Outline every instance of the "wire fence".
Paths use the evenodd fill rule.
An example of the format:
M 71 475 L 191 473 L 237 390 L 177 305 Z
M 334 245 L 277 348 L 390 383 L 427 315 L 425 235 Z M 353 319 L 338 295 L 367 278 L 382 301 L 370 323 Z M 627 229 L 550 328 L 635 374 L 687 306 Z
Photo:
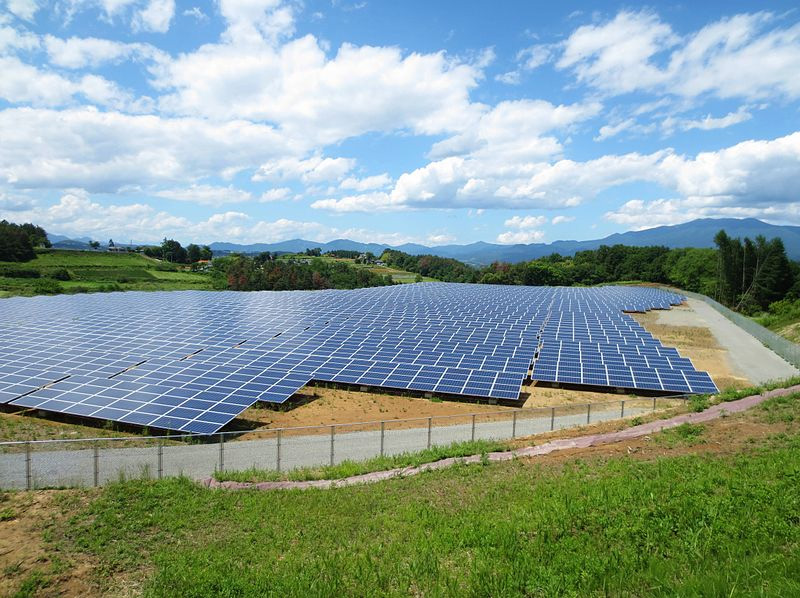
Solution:
M 681 290 L 682 294 L 705 302 L 725 317 L 750 334 L 774 352 L 796 367 L 800 368 L 800 346 L 780 336 L 747 317 L 728 308 L 711 298 L 702 294 Z
M 304 427 L 257 430 L 252 432 L 228 432 L 203 437 L 195 435 L 0 442 L 0 489 L 24 489 L 99 486 L 110 482 L 135 478 L 155 479 L 183 475 L 197 479 L 210 477 L 217 471 L 239 471 L 251 469 L 284 472 L 303 467 L 315 467 L 421 451 L 432 447 L 477 440 L 508 440 L 568 428 L 639 415 L 670 407 L 685 401 L 685 397 L 651 398 L 634 397 L 611 402 L 511 410 L 483 413 Z

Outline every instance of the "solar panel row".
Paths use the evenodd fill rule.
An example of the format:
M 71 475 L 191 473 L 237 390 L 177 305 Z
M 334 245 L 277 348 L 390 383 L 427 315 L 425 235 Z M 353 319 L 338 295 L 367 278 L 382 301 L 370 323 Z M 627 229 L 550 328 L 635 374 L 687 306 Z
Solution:
M 433 283 L 346 291 L 233 293 L 223 292 L 123 293 L 2 300 L 0 309 L 0 401 L 40 409 L 194 433 L 210 433 L 219 429 L 256 401 L 283 402 L 311 380 L 316 380 L 500 399 L 516 399 L 532 364 L 534 380 L 685 392 L 703 392 L 714 384 L 673 349 L 666 349 L 623 311 L 667 308 L 682 298 L 656 289 L 615 287 L 588 289 L 470 285 Z

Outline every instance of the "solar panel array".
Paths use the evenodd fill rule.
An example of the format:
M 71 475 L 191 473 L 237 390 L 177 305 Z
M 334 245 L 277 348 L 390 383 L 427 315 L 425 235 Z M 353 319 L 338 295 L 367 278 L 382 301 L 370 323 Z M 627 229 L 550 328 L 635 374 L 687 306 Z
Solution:
M 679 303 L 679 296 L 656 289 L 626 287 L 580 288 L 526 287 L 429 283 L 344 291 L 114 293 L 110 294 L 3 299 L 0 303 L 0 403 L 193 433 L 214 433 L 258 400 L 281 404 L 311 380 L 499 399 L 518 399 L 522 383 L 532 369 L 533 380 L 673 392 L 712 392 L 717 390 L 707 373 L 696 371 L 689 360 L 657 341 L 624 311 L 643 311 Z

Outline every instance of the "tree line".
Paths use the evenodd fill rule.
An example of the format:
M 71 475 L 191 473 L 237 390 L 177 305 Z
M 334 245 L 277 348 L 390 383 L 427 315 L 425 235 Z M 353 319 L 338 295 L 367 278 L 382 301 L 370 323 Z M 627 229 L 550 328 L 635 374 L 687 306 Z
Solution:
M 39 247 L 50 248 L 51 244 L 44 229 L 31 223 L 17 224 L 2 220 L 0 224 L 0 261 L 15 262 L 25 262 L 36 258 L 35 248 Z
M 496 262 L 481 268 L 472 267 L 457 260 L 429 255 L 410 255 L 394 250 L 385 251 L 382 258 L 388 265 L 448 282 L 519 285 L 578 286 L 625 282 L 646 282 L 670 285 L 714 297 L 722 303 L 745 313 L 754 313 L 785 297 L 792 298 L 800 297 L 800 264 L 787 259 L 784 245 L 779 238 L 731 239 L 723 230 L 715 238 L 716 248 L 670 248 L 661 246 L 635 247 L 622 245 L 602 246 L 597 249 L 577 252 L 574 256 L 551 255 L 521 263 Z
M 143 253 L 148 256 L 173 263 L 184 264 L 191 264 L 212 259 L 213 253 L 209 246 L 205 245 L 201 246 L 192 243 L 184 247 L 178 242 L 172 239 L 164 238 L 163 242 L 158 246 L 146 246 L 142 248 Z
M 251 257 L 236 254 L 214 259 L 214 271 L 221 281 L 223 288 L 246 291 L 261 290 L 291 290 L 350 289 L 366 287 L 385 286 L 393 284 L 391 276 L 384 276 L 341 262 L 312 258 L 307 261 L 289 260 L 277 260 L 267 252 Z

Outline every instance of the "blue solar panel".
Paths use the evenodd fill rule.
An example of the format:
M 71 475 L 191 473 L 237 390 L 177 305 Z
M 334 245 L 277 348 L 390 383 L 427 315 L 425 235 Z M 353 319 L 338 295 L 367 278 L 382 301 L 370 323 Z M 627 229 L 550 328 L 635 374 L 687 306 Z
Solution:
M 500 399 L 515 399 L 533 363 L 533 380 L 681 392 L 712 392 L 717 389 L 706 373 L 696 371 L 689 360 L 663 346 L 625 312 L 668 307 L 681 301 L 681 297 L 655 289 L 614 287 L 593 289 L 467 285 L 435 283 L 343 291 L 237 293 L 225 292 L 135 293 L 3 299 L 0 309 L 0 402 L 197 433 L 216 431 L 255 401 L 284 402 L 310 379 Z

